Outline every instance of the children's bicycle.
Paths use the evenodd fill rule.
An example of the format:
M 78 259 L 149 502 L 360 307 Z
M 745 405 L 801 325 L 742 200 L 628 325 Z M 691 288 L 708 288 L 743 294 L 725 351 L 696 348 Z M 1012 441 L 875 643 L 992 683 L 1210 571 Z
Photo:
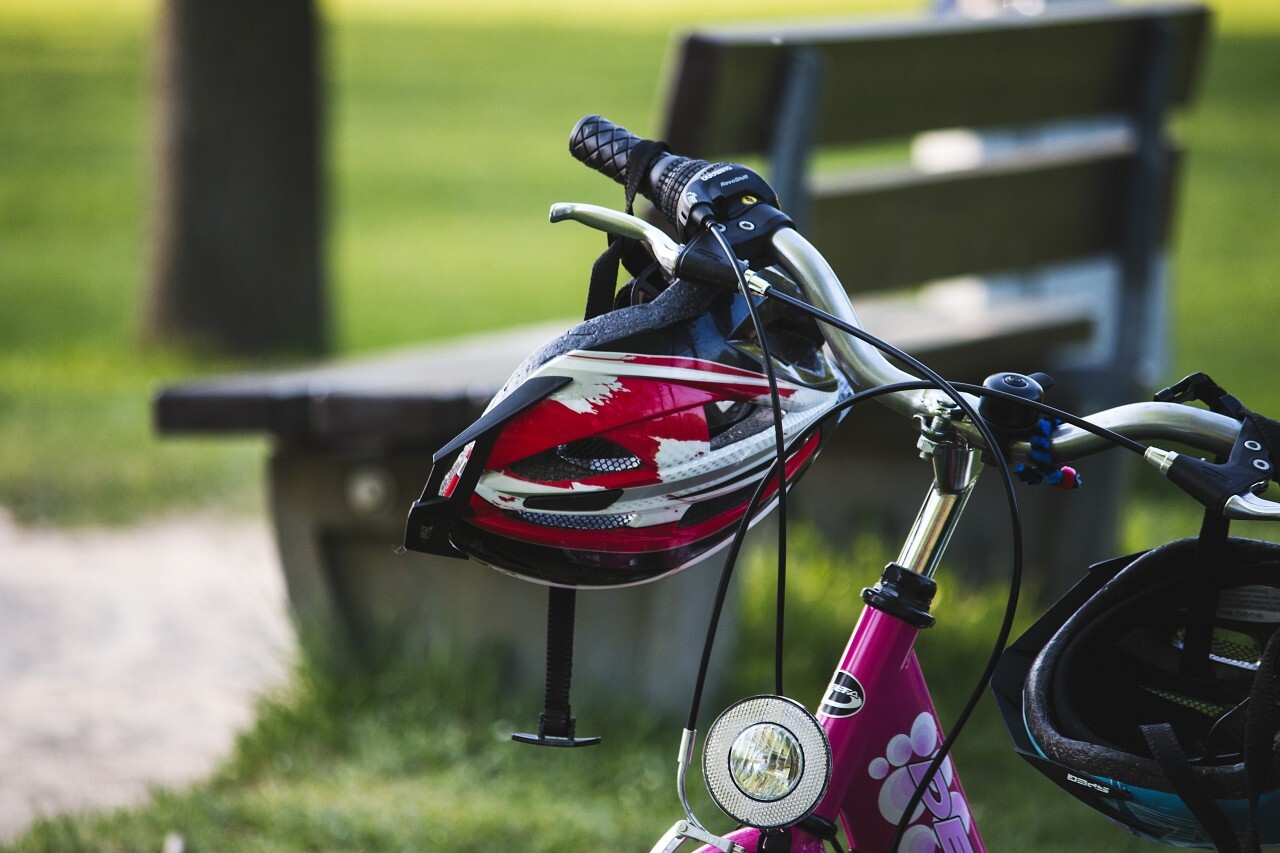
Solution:
M 575 590 L 655 582 L 720 550 L 728 553 L 677 762 L 677 789 L 684 814 L 652 849 L 672 852 L 690 840 L 710 852 L 841 849 L 840 829 L 854 851 L 964 851 L 985 849 L 949 751 L 989 683 L 1020 754 L 1064 790 L 1134 833 L 1169 844 L 1245 851 L 1280 842 L 1280 684 L 1280 546 L 1228 536 L 1229 519 L 1279 519 L 1280 504 L 1263 497 L 1280 456 L 1280 424 L 1255 414 L 1202 373 L 1191 376 L 1147 401 L 1079 417 L 1044 404 L 1045 376 L 998 372 L 980 386 L 954 383 L 863 330 L 834 271 L 792 225 L 766 181 L 745 166 L 682 158 L 595 115 L 575 126 L 570 147 L 576 158 L 625 185 L 626 213 L 590 205 L 556 204 L 551 221 L 576 221 L 611 235 L 593 270 L 586 320 L 533 354 L 521 365 L 479 420 L 437 453 L 429 482 L 408 516 L 408 548 L 468 558 L 549 587 L 547 695 L 537 732 L 513 737 L 544 746 L 585 747 L 568 708 Z M 864 608 L 816 711 L 781 695 L 750 696 L 721 713 L 703 738 L 701 766 L 711 797 L 741 828 L 722 838 L 707 830 L 690 809 L 685 786 L 695 755 L 702 687 L 730 575 L 749 524 L 776 506 L 785 538 L 786 495 L 848 410 L 874 398 L 911 422 L 934 479 L 901 550 L 863 597 Z M 1014 478 L 1071 488 L 1079 482 L 1071 461 L 1117 447 L 1133 452 L 1206 507 L 1201 535 L 1096 566 L 1018 641 L 1008 646 L 1023 561 Z M 945 737 L 913 649 L 918 633 L 933 624 L 934 575 L 981 472 L 996 472 L 1010 510 L 1012 582 L 1008 606 L 982 681 Z M 670 233 L 631 214 L 635 195 L 645 195 L 670 225 Z M 1192 447 L 1208 459 L 1160 448 L 1149 441 Z M 779 542 L 780 610 L 786 547 Z M 620 264 L 632 277 L 617 290 Z

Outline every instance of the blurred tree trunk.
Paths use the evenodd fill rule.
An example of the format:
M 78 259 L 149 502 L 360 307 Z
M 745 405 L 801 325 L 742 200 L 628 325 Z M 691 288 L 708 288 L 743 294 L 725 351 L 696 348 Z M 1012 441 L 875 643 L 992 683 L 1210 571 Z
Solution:
M 177 340 L 240 355 L 320 352 L 327 342 L 327 316 L 321 266 L 320 128 L 316 14 L 312 0 L 164 0 L 160 31 L 157 187 L 152 230 L 152 264 L 146 331 L 152 340 Z

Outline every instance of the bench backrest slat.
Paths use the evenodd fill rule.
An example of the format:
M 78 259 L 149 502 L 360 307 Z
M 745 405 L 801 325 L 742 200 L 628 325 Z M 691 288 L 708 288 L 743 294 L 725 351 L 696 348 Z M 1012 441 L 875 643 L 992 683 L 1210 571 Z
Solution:
M 976 272 L 1032 268 L 1053 262 L 1121 252 L 1125 236 L 1124 201 L 1131 150 L 1109 150 L 1049 158 L 1030 157 L 947 174 L 923 174 L 907 169 L 820 178 L 814 181 L 809 238 L 822 250 L 851 293 L 891 289 Z M 1167 239 L 1170 219 L 1167 204 L 1159 205 L 1163 212 L 1156 236 L 1162 245 Z M 1162 195 L 1169 194 L 1177 168 L 1166 172 Z
M 1191 96 L 1207 21 L 1207 9 L 1194 3 L 1127 6 L 1088 3 L 1053 5 L 1039 17 L 1004 16 L 983 20 L 925 18 L 875 24 L 845 21 L 710 29 L 686 35 L 670 87 L 662 136 L 677 152 L 709 159 L 771 152 L 788 66 L 797 50 L 811 51 L 820 58 L 825 71 L 814 141 L 818 148 L 850 145 L 951 127 L 997 127 L 1137 111 L 1152 22 L 1168 22 L 1175 46 L 1169 97 L 1171 106 L 1184 105 Z

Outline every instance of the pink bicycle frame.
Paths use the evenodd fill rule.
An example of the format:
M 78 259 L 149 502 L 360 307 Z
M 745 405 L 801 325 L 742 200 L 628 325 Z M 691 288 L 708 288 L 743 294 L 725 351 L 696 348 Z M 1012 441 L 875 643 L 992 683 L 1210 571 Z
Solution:
M 861 614 L 817 714 L 832 748 L 832 776 L 826 793 L 814 812 L 817 817 L 841 824 L 853 850 L 874 853 L 888 851 L 903 813 L 945 737 L 914 651 L 914 644 L 920 630 L 909 620 L 869 605 Z M 933 575 L 981 469 L 975 455 L 958 445 L 941 444 L 931 447 L 936 481 L 895 564 L 925 577 Z M 959 853 L 986 850 L 950 755 L 930 782 L 897 850 L 901 853 Z M 823 840 L 795 827 L 791 845 L 792 853 L 823 853 Z M 743 828 L 727 836 L 750 852 L 758 849 L 759 829 Z M 711 853 L 712 847 L 702 847 L 698 853 Z
M 861 692 L 863 701 L 854 714 L 834 717 L 822 713 L 818 716 L 831 743 L 833 774 L 828 790 L 814 814 L 841 823 L 854 851 L 887 851 L 904 810 L 942 741 L 943 733 L 912 646 L 919 630 L 898 618 L 869 607 L 863 610 L 831 684 L 852 697 Z M 931 783 L 899 848 L 902 853 L 981 851 L 985 849 L 955 768 L 948 757 Z M 796 828 L 792 837 L 792 853 L 823 853 L 823 841 Z M 727 836 L 751 852 L 757 849 L 759 830 L 743 828 Z M 713 848 L 703 847 L 699 853 L 712 853 Z

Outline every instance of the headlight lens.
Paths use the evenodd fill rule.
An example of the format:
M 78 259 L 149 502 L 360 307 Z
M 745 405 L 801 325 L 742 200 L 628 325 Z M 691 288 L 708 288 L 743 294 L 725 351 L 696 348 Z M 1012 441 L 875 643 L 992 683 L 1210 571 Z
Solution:
M 780 799 L 793 791 L 803 772 L 803 753 L 797 738 L 784 727 L 773 723 L 761 723 L 747 728 L 734 739 L 729 755 L 730 771 L 735 785 L 745 794 L 755 800 L 770 802 Z

